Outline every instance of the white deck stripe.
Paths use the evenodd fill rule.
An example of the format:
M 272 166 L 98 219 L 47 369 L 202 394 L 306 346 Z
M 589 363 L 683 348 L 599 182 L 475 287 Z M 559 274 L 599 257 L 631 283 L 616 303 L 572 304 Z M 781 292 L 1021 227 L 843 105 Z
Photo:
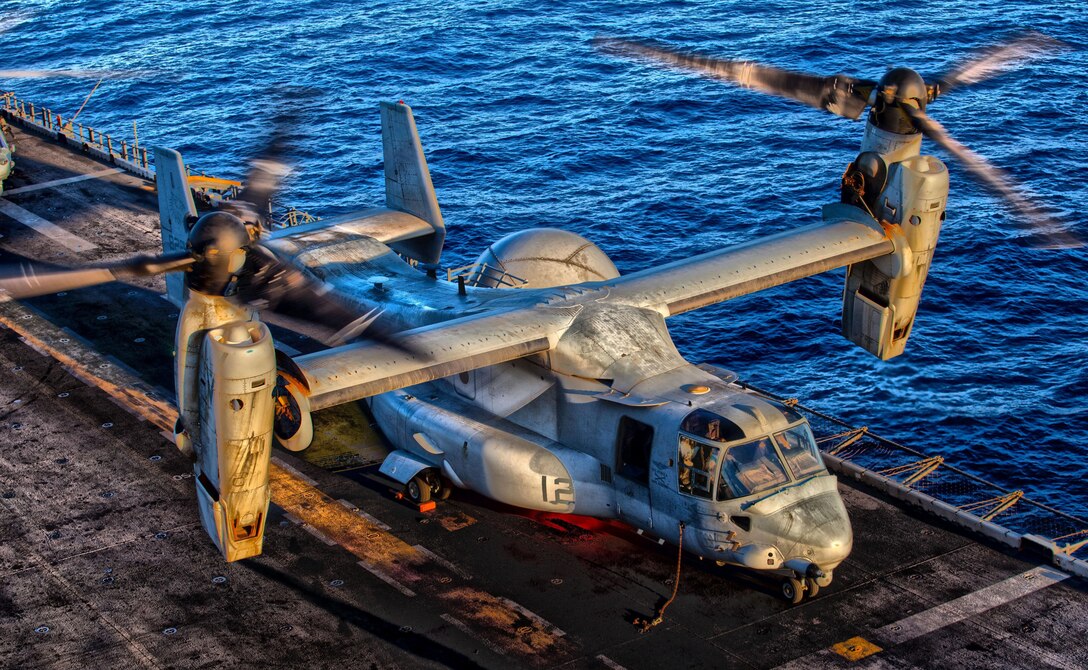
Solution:
M 885 649 L 909 641 L 972 617 L 1036 591 L 1067 579 L 1069 575 L 1048 566 L 1040 566 L 966 595 L 879 628 L 862 636 Z M 803 670 L 835 664 L 843 660 L 830 649 L 822 649 L 779 666 L 774 670 Z M 1052 654 L 1023 641 L 1017 641 L 1017 646 L 1028 647 L 1041 657 L 1061 668 L 1070 667 Z M 876 670 L 888 667 L 879 654 L 859 661 L 855 667 Z M 901 664 L 895 663 L 894 667 L 899 668 Z
M 872 635 L 876 644 L 883 646 L 900 644 L 961 621 L 1066 579 L 1070 576 L 1051 567 L 1040 566 L 1033 569 L 969 594 L 875 630 Z
M 391 527 L 375 517 L 359 509 L 357 513 L 363 518 L 378 528 L 384 531 L 392 531 Z
M 383 571 L 366 561 L 361 560 L 356 563 L 380 579 L 396 589 L 408 597 L 415 597 L 416 593 Z
M 329 546 L 333 546 L 337 544 L 336 542 L 325 535 L 319 530 L 308 524 L 303 524 L 301 527 L 306 531 L 324 543 Z
M 513 601 L 503 597 L 497 597 L 498 600 L 540 625 L 547 632 L 557 637 L 561 637 L 565 636 L 565 632 L 542 617 Z
M 83 239 L 44 219 L 0 197 L 0 213 L 4 214 L 24 225 L 56 241 L 74 251 L 81 252 L 89 251 L 98 248 L 96 244 Z
M 466 580 L 473 580 L 473 575 L 444 558 L 436 554 L 422 545 L 418 544 L 412 548 L 427 556 L 433 561 L 462 578 Z
M 112 168 L 97 172 L 35 184 L 33 184 L 4 191 L 4 195 L 6 196 L 46 189 L 87 180 L 96 179 L 113 174 L 119 173 L 123 171 L 121 168 Z
M 604 665 L 612 670 L 626 670 L 626 668 L 608 657 L 602 654 L 595 657 Z
M 489 640 L 478 635 L 465 623 L 449 614 L 440 614 L 441 618 L 454 626 L 470 637 L 480 641 L 492 651 L 499 655 L 505 656 L 507 651 Z
M 270 460 L 278 466 L 289 472 L 297 478 L 306 483 L 314 487 L 317 487 L 317 482 L 302 473 L 277 456 L 273 456 Z

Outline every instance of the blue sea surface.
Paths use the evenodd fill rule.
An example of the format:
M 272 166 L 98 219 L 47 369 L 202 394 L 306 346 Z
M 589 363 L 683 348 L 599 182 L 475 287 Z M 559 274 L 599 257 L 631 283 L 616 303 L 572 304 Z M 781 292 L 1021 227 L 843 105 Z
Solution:
M 715 81 L 600 54 L 589 42 L 597 35 L 649 38 L 727 58 L 751 59 L 801 71 L 878 78 L 890 67 L 906 65 L 934 77 L 975 51 L 1032 27 L 1067 42 L 1072 49 L 939 99 L 929 110 L 954 136 L 1018 179 L 1041 205 L 1087 239 L 1088 56 L 1083 44 L 1088 14 L 1078 3 L 977 0 L 854 2 L 717 1 L 418 2 L 68 0 L 0 4 L 1 69 L 88 68 L 148 71 L 141 78 L 105 80 L 79 119 L 121 138 L 137 120 L 142 143 L 177 147 L 194 167 L 218 176 L 242 177 L 248 159 L 262 146 L 277 112 L 289 106 L 299 118 L 290 147 L 296 169 L 281 200 L 323 216 L 381 203 L 383 188 L 378 102 L 401 99 L 412 105 L 449 230 L 445 264 L 471 263 L 486 244 L 512 231 L 535 226 L 562 226 L 594 240 L 625 273 L 819 221 L 820 205 L 837 200 L 839 177 L 857 151 L 864 125 Z M 1032 249 L 1011 208 L 969 179 L 961 167 L 928 141 L 922 147 L 950 163 L 952 186 L 947 218 L 907 352 L 887 363 L 875 359 L 840 336 L 841 270 L 670 319 L 676 344 L 689 359 L 727 366 L 748 381 L 827 411 L 1073 513 L 1088 517 L 1088 251 Z M 0 80 L 0 85 L 68 117 L 80 106 L 93 80 Z

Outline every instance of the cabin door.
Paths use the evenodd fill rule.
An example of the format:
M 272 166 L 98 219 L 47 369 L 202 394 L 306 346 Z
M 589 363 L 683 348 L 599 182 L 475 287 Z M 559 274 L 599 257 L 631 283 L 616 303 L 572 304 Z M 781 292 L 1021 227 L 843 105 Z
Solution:
M 619 422 L 617 441 L 617 467 L 614 484 L 616 490 L 620 518 L 638 528 L 649 530 L 653 528 L 651 497 L 649 485 L 650 480 L 651 456 L 654 433 L 653 427 L 624 415 Z

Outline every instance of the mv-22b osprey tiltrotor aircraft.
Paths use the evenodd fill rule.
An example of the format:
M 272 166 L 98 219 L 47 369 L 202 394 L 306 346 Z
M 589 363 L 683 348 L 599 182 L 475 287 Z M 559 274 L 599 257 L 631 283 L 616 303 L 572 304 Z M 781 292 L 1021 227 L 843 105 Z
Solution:
M 402 103 L 381 105 L 387 207 L 287 229 L 270 230 L 265 217 L 280 167 L 274 160 L 258 160 L 239 200 L 198 218 L 177 152 L 158 150 L 156 161 L 165 255 L 81 270 L 46 272 L 27 267 L 0 285 L 15 297 L 64 290 L 139 274 L 168 273 L 169 293 L 184 304 L 177 328 L 177 446 L 194 459 L 197 498 L 204 527 L 229 562 L 260 554 L 269 498 L 268 467 L 273 436 L 288 450 L 305 449 L 313 438 L 311 412 L 364 399 L 394 449 L 380 468 L 418 502 L 447 495 L 451 487 L 471 489 L 501 502 L 529 509 L 617 519 L 702 557 L 783 577 L 783 594 L 795 602 L 827 585 L 853 546 L 850 520 L 805 419 L 790 408 L 743 389 L 726 370 L 691 364 L 680 356 L 665 325 L 667 317 L 845 266 L 842 326 L 845 337 L 884 360 L 904 352 L 945 213 L 949 174 L 940 159 L 919 154 L 922 134 L 940 142 L 986 182 L 1010 193 L 1003 177 L 951 139 L 924 112 L 933 98 L 1046 43 L 1031 35 L 928 85 L 911 69 L 893 69 L 879 82 L 788 73 L 764 66 L 707 59 L 631 42 L 601 41 L 602 48 L 694 68 L 855 119 L 869 106 L 861 152 L 845 171 L 840 202 L 824 206 L 820 223 L 623 276 L 599 248 L 576 234 L 542 227 L 509 235 L 486 248 L 473 275 L 456 283 L 436 279 L 445 230 L 410 108 Z M 256 309 L 275 310 L 328 327 L 334 347 L 293 358 L 278 352 Z M 1031 217 L 1040 217 L 1018 196 L 1013 201 Z

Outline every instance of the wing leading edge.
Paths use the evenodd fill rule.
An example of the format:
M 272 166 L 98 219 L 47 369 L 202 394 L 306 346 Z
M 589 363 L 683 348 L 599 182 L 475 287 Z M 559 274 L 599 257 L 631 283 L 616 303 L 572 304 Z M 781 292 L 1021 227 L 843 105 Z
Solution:
M 553 348 L 562 334 L 573 322 L 581 307 L 575 306 L 520 308 L 467 317 L 407 331 L 395 337 L 401 348 L 375 342 L 361 342 L 298 357 L 294 361 L 308 389 L 311 410 L 317 410 L 393 390 L 512 360 Z
M 859 209 L 848 205 L 835 204 L 825 206 L 821 223 L 675 262 L 659 267 L 630 274 L 602 284 L 610 290 L 610 301 L 656 310 L 665 316 L 675 315 L 834 269 L 892 253 L 895 249 L 892 241 L 877 222 Z

